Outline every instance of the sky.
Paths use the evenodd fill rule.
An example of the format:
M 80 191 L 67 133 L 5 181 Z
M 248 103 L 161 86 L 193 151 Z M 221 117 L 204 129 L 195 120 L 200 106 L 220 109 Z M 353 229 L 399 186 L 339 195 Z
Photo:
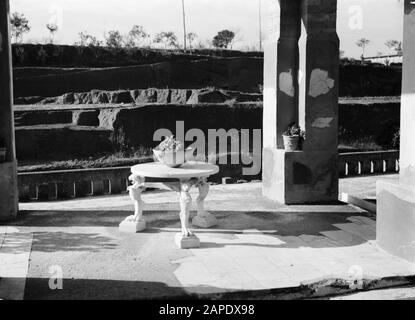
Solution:
M 32 30 L 24 36 L 24 42 L 43 43 L 50 39 L 46 25 L 49 21 L 59 24 L 59 30 L 55 37 L 55 43 L 64 44 L 72 44 L 79 39 L 78 32 L 85 31 L 102 40 L 105 33 L 111 30 L 118 30 L 125 35 L 135 25 L 142 25 L 148 33 L 153 36 L 160 31 L 174 31 L 182 44 L 183 33 L 181 0 L 35 0 L 10 0 L 11 12 L 16 11 L 25 15 L 28 19 Z M 362 52 L 355 44 L 357 40 L 364 37 L 372 41 L 366 49 L 365 56 L 377 55 L 380 51 L 385 54 L 390 52 L 383 43 L 390 39 L 402 40 L 403 7 L 403 0 L 338 0 L 338 31 L 341 49 L 345 51 L 345 56 L 358 58 Z M 259 2 L 261 1 L 262 28 L 266 33 L 269 13 L 267 5 L 269 0 L 185 0 L 187 32 L 195 32 L 198 36 L 197 41 L 211 40 L 218 31 L 225 29 L 229 29 L 237 32 L 237 40 L 234 45 L 234 49 L 246 49 L 254 46 L 258 47 L 259 39 Z

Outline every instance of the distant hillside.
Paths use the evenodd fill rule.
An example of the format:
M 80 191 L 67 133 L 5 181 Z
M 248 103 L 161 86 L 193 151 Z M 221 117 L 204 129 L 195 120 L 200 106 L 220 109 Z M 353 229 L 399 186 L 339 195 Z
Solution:
M 31 68 L 26 69 L 26 75 L 24 69 L 19 69 L 14 76 L 14 98 L 32 96 L 51 97 L 72 92 L 85 92 L 93 89 L 108 90 L 160 88 L 189 89 L 196 89 L 210 87 L 247 92 L 260 92 L 260 86 L 262 82 L 263 58 L 215 58 L 192 61 L 179 61 L 165 62 L 147 65 L 130 66 L 126 67 L 60 71 L 53 69 L 47 69 L 35 70 Z
M 102 90 L 119 90 L 156 88 L 185 89 L 198 89 L 209 87 L 255 93 L 261 92 L 263 81 L 263 52 L 244 52 L 229 50 L 196 50 L 191 54 L 170 50 L 142 49 L 135 48 L 129 49 L 124 48 L 118 49 L 102 47 L 87 47 L 21 44 L 13 46 L 14 86 L 15 98 L 32 96 L 49 97 L 74 92 L 83 92 L 95 89 Z M 397 66 L 388 66 L 376 64 L 362 64 L 358 61 L 343 59 L 340 68 L 340 84 L 339 93 L 341 97 L 396 96 L 401 94 L 401 68 Z

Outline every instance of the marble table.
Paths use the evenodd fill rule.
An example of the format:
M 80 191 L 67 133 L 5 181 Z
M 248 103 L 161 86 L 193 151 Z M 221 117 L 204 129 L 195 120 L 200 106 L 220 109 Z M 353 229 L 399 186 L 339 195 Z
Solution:
M 134 233 L 142 231 L 147 227 L 143 215 L 143 207 L 144 203 L 141 198 L 141 194 L 145 187 L 145 181 L 146 177 L 164 179 L 169 181 L 162 181 L 169 189 L 179 192 L 181 231 L 181 233 L 176 234 L 175 240 L 177 245 L 181 248 L 190 248 L 199 247 L 200 242 L 196 235 L 189 228 L 189 221 L 190 209 L 192 201 L 189 191 L 194 186 L 198 188 L 199 194 L 196 200 L 197 208 L 197 214 L 192 220 L 193 225 L 204 228 L 208 228 L 217 224 L 216 218 L 204 209 L 204 201 L 209 191 L 208 177 L 215 174 L 219 171 L 219 167 L 215 165 L 203 162 L 190 161 L 178 168 L 172 168 L 158 162 L 146 163 L 133 166 L 129 178 L 132 184 L 128 189 L 131 200 L 134 202 L 135 212 L 120 223 L 119 230 L 123 232 L 129 232 Z

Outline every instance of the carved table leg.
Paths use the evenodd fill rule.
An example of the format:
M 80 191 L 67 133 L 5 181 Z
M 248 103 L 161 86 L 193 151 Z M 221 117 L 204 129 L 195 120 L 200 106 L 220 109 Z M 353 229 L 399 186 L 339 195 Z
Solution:
M 206 178 L 200 178 L 196 184 L 199 190 L 199 195 L 196 200 L 197 206 L 197 216 L 192 219 L 192 224 L 199 227 L 205 228 L 209 228 L 213 226 L 217 225 L 217 219 L 211 214 L 204 209 L 204 201 L 209 191 L 209 185 Z
M 189 228 L 189 224 L 190 208 L 192 200 L 189 192 L 191 187 L 193 183 L 191 180 L 180 180 L 180 209 L 181 233 L 176 234 L 175 241 L 178 246 L 183 249 L 188 248 L 194 248 L 200 246 L 200 240 L 191 232 Z
M 134 174 L 129 175 L 129 179 L 132 183 L 132 185 L 128 187 L 130 197 L 134 204 L 134 215 L 130 215 L 123 221 L 119 225 L 119 231 L 123 232 L 134 233 L 142 231 L 146 228 L 146 223 L 143 217 L 143 207 L 144 203 L 141 198 L 141 194 L 144 189 L 145 178 L 138 176 Z

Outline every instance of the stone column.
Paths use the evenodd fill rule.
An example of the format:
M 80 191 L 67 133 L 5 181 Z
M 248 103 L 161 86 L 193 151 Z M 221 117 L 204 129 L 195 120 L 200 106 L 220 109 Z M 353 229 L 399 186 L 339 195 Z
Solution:
M 291 100 L 279 106 L 281 100 L 277 98 L 276 117 L 274 129 L 277 136 L 276 143 L 272 147 L 270 139 L 274 131 L 270 130 L 272 118 L 272 105 L 268 100 L 271 95 L 272 86 L 266 86 L 271 75 L 265 75 L 264 120 L 263 191 L 264 196 L 272 200 L 287 204 L 297 204 L 338 200 L 338 167 L 337 163 L 338 153 L 337 149 L 338 125 L 338 79 L 339 57 L 339 42 L 336 31 L 337 1 L 333 0 L 290 0 L 290 8 L 291 20 L 281 19 L 281 30 L 289 29 L 293 30 L 292 24 L 296 26 L 295 36 L 291 35 L 291 41 L 295 41 L 295 45 L 279 47 L 279 51 L 274 55 L 278 61 L 282 57 L 291 57 L 291 64 L 282 60 L 277 65 L 282 66 L 273 72 L 271 57 L 267 59 L 267 50 L 265 54 L 265 70 L 270 73 L 274 72 L 279 80 L 287 78 L 284 74 L 289 67 L 293 66 L 293 89 L 295 93 Z M 299 123 L 306 131 L 307 137 L 302 150 L 294 151 L 284 151 L 282 143 L 282 133 L 291 121 Z M 282 96 L 287 93 L 282 90 L 279 82 L 279 87 L 275 89 L 277 97 Z M 268 55 L 274 54 L 270 49 Z M 281 18 L 285 15 L 281 10 Z M 285 71 L 282 65 L 286 65 Z
M 403 52 L 402 83 L 401 109 L 400 168 L 400 172 L 399 181 L 394 183 L 381 180 L 377 182 L 377 244 L 387 251 L 397 256 L 401 257 L 415 263 L 415 144 L 414 140 L 415 134 L 415 18 L 415 3 L 411 0 L 405 0 L 404 19 Z
M 5 162 L 0 163 L 0 220 L 7 220 L 15 218 L 17 214 L 18 208 L 17 178 L 16 171 L 15 140 L 14 135 L 13 104 L 12 71 L 9 20 L 9 0 L 0 0 L 0 91 L 0 138 L 4 139 L 5 145 L 7 149 Z
M 299 42 L 300 50 L 300 88 L 299 121 L 301 126 L 306 130 L 307 138 L 303 146 L 303 151 L 321 151 L 337 154 L 338 142 L 338 89 L 339 67 L 339 41 L 336 30 L 337 1 L 329 0 L 302 0 L 302 31 L 301 38 Z

